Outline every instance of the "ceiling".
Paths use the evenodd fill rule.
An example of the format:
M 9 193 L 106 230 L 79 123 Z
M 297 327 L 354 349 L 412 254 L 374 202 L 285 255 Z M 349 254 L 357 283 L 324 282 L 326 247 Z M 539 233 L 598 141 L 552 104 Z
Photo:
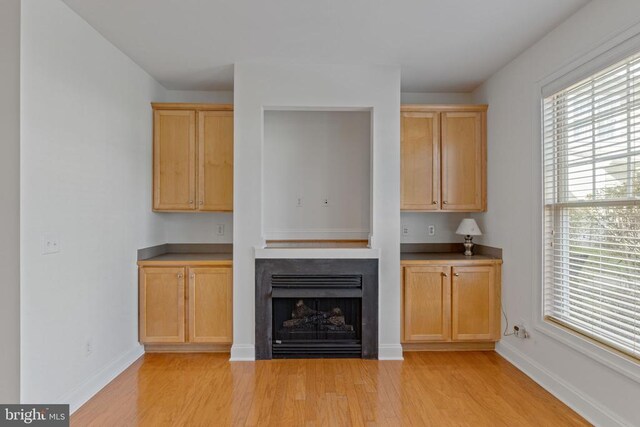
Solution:
M 582 0 L 252 0 L 63 0 L 79 15 L 168 89 L 197 90 L 233 90 L 233 63 L 245 61 L 274 61 L 336 64 L 394 64 L 402 66 L 402 91 L 425 92 L 469 92 L 589 1 Z

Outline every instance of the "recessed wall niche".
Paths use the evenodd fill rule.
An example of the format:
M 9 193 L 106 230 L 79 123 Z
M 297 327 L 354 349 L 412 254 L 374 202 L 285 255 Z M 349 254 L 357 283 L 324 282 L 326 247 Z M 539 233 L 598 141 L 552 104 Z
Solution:
M 345 239 L 368 239 L 370 234 L 371 210 L 371 111 L 362 110 L 313 110 L 266 110 L 264 114 L 263 191 L 263 235 L 266 240 Z

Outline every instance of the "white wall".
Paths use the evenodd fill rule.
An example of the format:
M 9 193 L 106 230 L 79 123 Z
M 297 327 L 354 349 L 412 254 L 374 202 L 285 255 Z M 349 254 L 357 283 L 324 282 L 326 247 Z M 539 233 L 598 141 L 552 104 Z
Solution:
M 163 100 L 165 102 L 175 102 L 198 103 L 221 103 L 228 104 L 233 103 L 233 91 L 199 91 L 177 90 L 166 90 L 165 96 Z
M 399 160 L 399 143 L 400 73 L 397 67 L 375 66 L 367 67 L 347 66 L 239 63 L 235 65 L 235 81 L 234 104 L 235 111 L 234 230 L 234 341 L 231 359 L 252 359 L 254 355 L 254 327 L 255 269 L 253 248 L 264 243 L 262 217 L 264 202 L 262 197 L 264 181 L 263 158 L 263 109 L 271 107 L 346 107 L 373 108 L 372 121 L 372 166 L 373 170 L 372 217 L 373 247 L 381 249 L 380 270 L 380 300 L 385 302 L 380 313 L 380 358 L 401 358 L 400 335 L 400 303 L 398 267 L 399 263 L 400 239 L 397 231 L 400 227 Z
M 268 239 L 368 239 L 370 230 L 370 190 L 371 112 L 358 111 L 264 111 L 264 155 L 263 159 L 264 236 Z M 324 207 L 322 200 L 328 197 L 329 204 Z M 302 198 L 302 206 L 298 206 L 298 198 Z
M 162 213 L 164 230 L 166 243 L 233 243 L 233 213 Z M 218 232 L 218 225 L 224 225 L 224 234 L 219 236 Z
M 71 403 L 72 411 L 142 353 L 137 340 L 137 296 L 136 249 L 165 242 L 161 216 L 151 212 L 151 144 L 152 116 L 149 102 L 163 99 L 164 90 L 161 86 L 60 1 L 22 0 L 21 97 L 21 179 L 22 369 L 22 401 L 27 402 Z M 59 235 L 61 250 L 58 254 L 42 255 L 42 241 L 45 232 Z M 86 353 L 88 341 L 91 345 L 91 354 Z
M 0 270 L 2 274 L 0 281 L 0 348 L 0 403 L 19 403 L 20 385 L 19 371 L 20 367 L 20 237 L 19 233 L 20 221 L 20 172 L 19 168 L 20 152 L 20 0 L 9 0 L 0 2 L 0 95 L 0 181 L 0 242 Z
M 465 213 L 417 212 L 402 212 L 401 217 L 401 243 L 453 243 L 457 242 L 462 243 L 464 240 L 463 236 L 456 235 L 455 231 L 462 219 L 471 215 Z M 433 225 L 435 228 L 435 235 L 428 235 L 428 227 Z M 405 228 L 408 233 L 404 233 Z
M 498 351 L 594 423 L 598 425 L 638 425 L 640 418 L 640 382 L 640 365 L 621 358 L 558 329 L 553 337 L 540 326 L 534 330 L 531 325 L 541 323 L 532 298 L 541 287 L 541 224 L 540 143 L 538 129 L 540 103 L 536 95 L 540 82 L 565 67 L 573 61 L 604 47 L 602 45 L 640 20 L 640 2 L 633 0 L 606 1 L 594 0 L 496 74 L 477 90 L 474 96 L 475 101 L 489 103 L 488 122 L 488 213 L 477 216 L 485 234 L 478 242 L 503 248 L 503 305 L 511 322 L 522 320 L 530 327 L 532 339 L 524 341 L 512 337 L 504 338 L 498 346 Z M 602 364 L 579 350 L 602 359 Z M 625 366 L 628 375 L 621 374 L 622 370 L 615 366 Z M 640 26 L 630 32 L 640 32 Z
M 468 104 L 472 103 L 472 93 L 439 93 L 433 92 L 429 93 L 415 92 L 401 92 L 401 103 L 404 104 Z

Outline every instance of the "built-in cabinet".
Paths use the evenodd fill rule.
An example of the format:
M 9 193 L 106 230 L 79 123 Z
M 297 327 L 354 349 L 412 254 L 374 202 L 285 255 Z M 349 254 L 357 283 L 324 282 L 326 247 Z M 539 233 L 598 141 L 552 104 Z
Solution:
M 403 343 L 471 343 L 494 342 L 500 338 L 500 289 L 501 265 L 499 260 L 489 260 L 473 261 L 449 262 L 413 261 L 402 266 L 403 286 L 402 297 Z
M 213 211 L 233 211 L 233 109 L 232 105 L 153 103 L 153 209 L 157 211 L 179 211 L 190 212 Z
M 403 105 L 401 109 L 401 209 L 405 211 L 435 211 L 470 212 L 486 210 L 486 105 L 436 106 L 414 105 Z
M 143 266 L 139 268 L 139 341 L 145 345 L 164 344 L 230 344 L 232 340 L 232 266 L 184 265 L 186 266 Z M 188 346 L 176 347 L 188 351 Z

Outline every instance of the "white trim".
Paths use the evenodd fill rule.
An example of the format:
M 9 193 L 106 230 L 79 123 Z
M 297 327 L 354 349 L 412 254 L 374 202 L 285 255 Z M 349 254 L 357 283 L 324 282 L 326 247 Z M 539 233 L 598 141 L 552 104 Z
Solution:
M 571 348 L 585 355 L 607 367 L 639 383 L 640 383 L 640 364 L 611 350 L 603 344 L 598 344 L 576 333 L 570 332 L 559 326 L 544 320 L 535 319 L 534 326 L 535 330 L 539 331 L 549 337 L 561 342 Z
M 380 344 L 379 347 L 378 360 L 400 360 L 400 361 L 404 360 L 403 355 L 403 350 L 401 344 Z
M 374 248 L 268 248 L 254 247 L 254 255 L 256 259 L 349 259 L 378 259 L 380 256 L 380 249 Z
M 70 406 L 70 413 L 72 414 L 137 360 L 144 355 L 144 349 L 141 345 L 137 345 L 129 351 L 113 361 L 73 389 L 60 397 L 57 401 L 63 403 L 68 403 Z
M 268 230 L 263 233 L 265 240 L 282 240 L 293 239 L 297 240 L 302 239 L 318 240 L 327 239 L 332 240 L 355 239 L 364 240 L 368 239 L 370 232 L 368 229 L 317 229 L 313 230 Z
M 533 192 L 536 202 L 535 210 L 538 220 L 532 221 L 531 238 L 535 255 L 531 289 L 533 309 L 533 325 L 534 329 L 578 352 L 636 382 L 640 382 L 640 364 L 601 346 L 576 333 L 571 333 L 559 326 L 546 322 L 543 318 L 543 278 L 544 260 L 543 233 L 544 228 L 543 171 L 542 101 L 545 94 L 556 89 L 562 89 L 562 85 L 569 85 L 622 59 L 634 52 L 640 51 L 640 23 L 636 23 L 614 35 L 604 42 L 588 50 L 578 57 L 573 58 L 565 64 L 533 85 L 533 100 L 532 111 L 536 112 L 533 121 L 533 140 L 537 142 L 531 146 L 531 157 L 533 164 L 533 181 L 535 185 Z
M 538 384 L 587 420 L 594 425 L 619 426 L 633 426 L 631 422 L 622 419 L 596 401 L 593 400 L 576 388 L 548 370 L 512 346 L 503 342 L 499 342 L 496 346 L 496 352 L 528 376 Z
M 233 344 L 231 348 L 231 355 L 229 360 L 233 362 L 240 361 L 255 361 L 255 346 L 252 344 Z

